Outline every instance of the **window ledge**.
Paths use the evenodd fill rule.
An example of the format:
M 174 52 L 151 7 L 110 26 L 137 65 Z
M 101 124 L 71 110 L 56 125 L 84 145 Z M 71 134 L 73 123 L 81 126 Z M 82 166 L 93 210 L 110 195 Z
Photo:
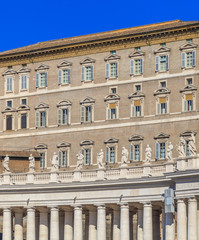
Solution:
M 29 90 L 28 89 L 20 89 L 20 92 L 24 92 Z
M 111 77 L 105 79 L 109 80 L 118 80 L 118 76 L 116 77 Z
M 155 72 L 157 73 L 155 74 L 160 74 L 163 73 L 161 74 L 165 73 L 169 73 L 169 70 L 160 70 Z

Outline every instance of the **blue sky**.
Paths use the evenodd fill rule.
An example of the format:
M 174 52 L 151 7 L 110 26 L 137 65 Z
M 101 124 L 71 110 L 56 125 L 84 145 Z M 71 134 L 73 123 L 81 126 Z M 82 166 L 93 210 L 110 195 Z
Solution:
M 3 51 L 39 42 L 44 41 L 80 35 L 118 29 L 165 21 L 179 19 L 186 21 L 187 20 L 199 20 L 199 0 L 192 0 L 191 2 L 175 0 L 159 1 L 155 0 L 155 1 L 116 0 L 110 0 L 92 1 L 94 0 L 81 1 L 55 0 L 57 1 L 45 0 L 36 0 L 32 1 L 18 0 L 11 0 L 9 1 L 1 0 L 0 24 L 0 29 L 1 33 L 0 42 L 0 51 Z

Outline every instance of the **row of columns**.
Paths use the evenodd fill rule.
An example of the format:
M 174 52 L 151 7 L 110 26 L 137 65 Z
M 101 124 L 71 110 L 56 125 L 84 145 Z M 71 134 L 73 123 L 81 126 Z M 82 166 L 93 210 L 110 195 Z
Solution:
M 59 216 L 59 207 L 50 207 L 50 224 L 48 217 L 48 210 L 44 208 L 40 211 L 39 226 L 37 230 L 35 218 L 35 208 L 27 208 L 27 240 L 37 240 L 36 233 L 39 228 L 39 240 L 60 240 L 60 229 L 59 225 L 60 221 Z M 188 205 L 184 199 L 177 199 L 177 240 L 198 240 L 198 231 L 199 227 L 197 201 L 195 198 L 189 198 Z M 160 221 L 159 214 L 155 215 L 152 209 L 152 204 L 149 202 L 139 205 L 137 212 L 137 240 L 150 240 L 159 239 L 160 233 Z M 66 208 L 64 212 L 64 217 L 63 240 L 83 240 L 83 221 L 82 206 L 75 206 L 74 209 Z M 121 204 L 120 208 L 117 206 L 113 207 L 113 220 L 112 232 L 113 240 L 130 240 L 129 204 Z M 88 240 L 106 240 L 106 209 L 105 205 L 99 205 L 96 212 L 96 208 L 89 208 L 88 233 Z M 162 215 L 162 240 L 175 240 L 175 214 L 171 213 L 165 214 L 163 210 Z M 12 240 L 12 216 L 10 207 L 3 209 L 3 240 Z M 23 240 L 23 211 L 15 211 L 14 240 Z

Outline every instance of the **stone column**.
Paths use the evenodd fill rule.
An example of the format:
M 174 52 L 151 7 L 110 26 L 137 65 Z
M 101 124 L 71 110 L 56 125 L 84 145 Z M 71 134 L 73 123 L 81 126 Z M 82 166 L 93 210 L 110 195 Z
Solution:
M 48 233 L 48 209 L 42 208 L 44 209 L 40 209 L 40 215 L 39 230 L 39 240 L 48 240 L 48 236 L 49 238 Z
M 137 240 L 143 240 L 143 209 L 144 208 L 140 207 L 138 209 L 137 215 L 138 219 L 137 226 Z
M 120 211 L 120 240 L 129 240 L 130 238 L 129 221 L 129 208 L 128 204 L 123 204 L 122 206 L 121 204 Z
M 152 218 L 152 204 L 149 202 L 145 203 L 144 202 L 143 211 L 143 240 L 153 240 L 153 235 Z
M 96 240 L 97 238 L 97 214 L 96 209 L 92 208 L 94 209 L 89 209 L 89 229 L 88 240 Z
M 186 205 L 185 201 L 182 199 L 178 199 L 177 202 L 177 240 L 187 240 L 187 220 Z
M 97 208 L 97 240 L 106 240 L 106 207 L 103 205 L 99 205 Z
M 23 210 L 21 209 L 17 209 L 15 212 L 15 219 L 14 234 L 14 239 L 17 240 L 23 240 Z
M 198 240 L 198 231 L 197 226 L 198 228 L 197 209 L 197 200 L 194 198 L 189 198 L 188 201 L 188 240 Z
M 80 206 L 75 206 L 74 209 L 74 240 L 83 240 L 83 233 L 82 218 L 82 207 Z
M 64 211 L 64 240 L 73 240 L 73 211 L 70 209 L 64 209 L 65 213 Z
M 11 218 L 11 209 L 9 208 L 4 208 L 3 211 L 3 240 L 11 240 L 12 236 Z
M 120 240 L 120 211 L 118 206 L 114 206 L 113 209 L 113 240 Z
M 165 224 L 165 229 L 166 227 L 165 232 L 166 238 L 164 239 L 169 240 L 175 240 L 175 223 L 174 214 L 172 213 L 166 213 L 165 216 L 166 217 Z
M 50 224 L 50 240 L 58 240 L 59 238 L 59 211 L 58 207 L 51 207 L 50 214 L 50 219 L 51 223 Z
M 35 209 L 31 207 L 29 208 L 27 208 L 27 239 L 30 240 L 35 240 L 35 231 L 36 233 L 35 228 Z

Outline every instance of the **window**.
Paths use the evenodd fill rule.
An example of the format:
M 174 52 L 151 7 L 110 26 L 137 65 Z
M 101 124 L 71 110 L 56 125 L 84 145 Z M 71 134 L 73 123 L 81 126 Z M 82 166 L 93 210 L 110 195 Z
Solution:
M 90 165 L 91 163 L 91 148 L 82 148 L 82 153 L 84 157 L 84 164 L 86 165 Z
M 161 159 L 166 159 L 166 143 L 164 142 L 156 142 L 155 145 L 155 158 L 156 160 Z
M 115 94 L 117 93 L 117 88 L 116 87 L 112 87 L 112 89 L 111 87 L 109 92 Z
M 21 129 L 23 129 L 27 128 L 27 113 L 22 113 L 21 116 Z
M 36 127 L 45 127 L 46 125 L 46 111 L 37 111 L 36 114 Z
M 117 104 L 115 103 L 109 103 L 108 106 L 108 110 L 107 108 L 108 112 L 108 120 L 116 119 L 117 117 Z
M 107 146 L 106 149 L 106 162 L 109 163 L 115 163 L 116 155 L 115 150 L 115 146 Z
M 185 148 L 185 152 L 186 156 L 190 156 L 189 142 L 189 140 L 185 140 L 187 141 L 184 143 L 186 143 Z
M 167 86 L 166 81 L 162 81 L 161 83 L 160 81 L 160 87 L 162 88 L 166 88 Z
M 141 100 L 134 100 L 132 106 L 132 117 L 140 117 L 142 115 L 141 108 Z
M 41 73 L 36 73 L 36 88 L 48 87 L 47 86 L 47 72 L 39 72 Z
M 193 39 L 187 39 L 187 41 L 186 39 L 187 43 L 193 43 Z
M 161 56 L 156 56 L 155 59 L 155 68 L 156 72 L 161 71 L 159 72 L 164 71 L 168 71 L 169 69 L 169 55 L 163 55 Z
M 46 144 L 40 144 L 36 146 L 35 145 L 35 150 L 38 151 L 39 155 L 40 153 L 40 168 L 45 168 L 46 166 L 47 152 L 48 147 L 47 146 Z
M 191 94 L 187 94 L 185 95 L 184 106 L 184 111 L 192 111 L 193 109 L 193 95 Z
M 40 154 L 40 168 L 45 168 L 45 162 L 46 154 L 47 153 L 43 152 L 41 153 Z
M 114 50 L 110 52 L 112 54 L 116 54 L 116 50 Z
M 162 47 L 166 47 L 166 43 L 162 43 L 160 44 Z
M 143 59 L 131 59 L 130 62 L 130 75 L 139 75 L 143 73 Z
M 130 160 L 131 162 L 136 161 L 140 161 L 140 144 L 131 144 L 130 147 Z
M 110 63 L 106 63 L 106 78 L 114 78 L 118 77 L 118 63 L 116 62 L 112 62 Z
M 81 71 L 81 80 L 82 82 L 87 81 L 93 81 L 93 66 L 82 66 Z
M 64 109 L 58 109 L 58 125 L 64 125 L 69 124 L 69 112 L 68 108 Z
M 6 115 L 6 130 L 12 130 L 12 115 Z
M 59 85 L 64 84 L 69 84 L 70 82 L 70 74 L 71 70 L 69 69 L 59 69 L 58 74 L 58 83 Z
M 27 75 L 21 75 L 21 90 L 26 90 L 27 88 Z
M 192 85 L 193 83 L 193 79 L 191 78 L 187 78 L 186 81 L 187 86 L 188 85 Z
M 61 151 L 60 149 L 59 153 L 58 158 L 59 156 L 59 166 L 62 167 L 66 167 L 67 166 L 68 158 L 68 151 L 66 150 Z
M 141 85 L 135 85 L 135 91 L 141 91 Z
M 81 106 L 81 123 L 90 122 L 92 121 L 92 106 Z
M 7 77 L 6 80 L 6 87 L 7 85 L 6 90 L 8 92 L 12 92 L 13 88 L 12 84 L 13 78 L 11 77 Z
M 21 99 L 21 105 L 27 105 L 27 100 L 28 99 L 25 98 Z
M 135 49 L 136 51 L 140 51 L 142 49 L 140 47 L 136 47 Z
M 158 114 L 166 114 L 167 112 L 167 98 L 165 97 L 161 97 L 160 96 L 159 101 L 157 105 L 158 108 L 157 111 Z
M 7 107 L 13 108 L 12 107 L 12 100 L 8 100 L 7 103 Z
M 191 51 L 187 52 L 182 52 L 181 55 L 181 67 L 184 68 L 190 68 L 195 67 L 196 61 L 196 52 L 194 51 Z

